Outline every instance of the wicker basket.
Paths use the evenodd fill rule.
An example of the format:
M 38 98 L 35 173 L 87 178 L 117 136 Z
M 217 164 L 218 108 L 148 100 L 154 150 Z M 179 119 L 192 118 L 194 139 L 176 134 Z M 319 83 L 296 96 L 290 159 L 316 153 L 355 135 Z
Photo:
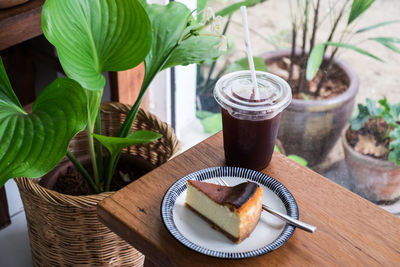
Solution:
M 144 256 L 98 221 L 96 210 L 96 204 L 112 193 L 108 192 L 96 195 L 80 196 L 72 196 L 58 193 L 38 185 L 37 180 L 24 178 L 16 179 L 24 206 L 28 225 L 32 256 L 34 266 L 142 266 L 144 262 Z M 163 134 L 162 138 L 151 144 L 129 147 L 126 152 L 142 157 L 157 166 L 167 161 L 178 149 L 178 142 L 171 128 L 152 114 L 140 110 L 132 129 L 143 129 L 152 130 Z M 115 136 L 131 107 L 120 103 L 103 103 L 101 109 L 103 134 Z M 76 155 L 88 154 L 87 139 L 84 133 L 80 133 L 71 141 L 70 150 Z

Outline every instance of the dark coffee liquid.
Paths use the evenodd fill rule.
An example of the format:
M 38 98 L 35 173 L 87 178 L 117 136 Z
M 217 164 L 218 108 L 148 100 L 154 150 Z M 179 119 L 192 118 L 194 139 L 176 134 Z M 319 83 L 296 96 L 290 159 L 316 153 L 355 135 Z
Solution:
M 257 170 L 261 170 L 268 166 L 268 165 L 271 160 L 280 121 L 281 113 L 275 116 L 274 118 L 260 121 L 243 120 L 232 117 L 225 109 L 221 108 L 222 113 L 224 146 L 226 162 L 226 165 L 242 167 Z

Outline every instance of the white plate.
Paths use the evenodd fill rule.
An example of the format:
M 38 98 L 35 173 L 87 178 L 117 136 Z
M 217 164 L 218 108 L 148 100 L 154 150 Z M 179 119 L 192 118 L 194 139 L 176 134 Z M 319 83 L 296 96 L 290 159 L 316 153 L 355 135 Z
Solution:
M 235 244 L 222 234 L 210 227 L 210 225 L 189 209 L 184 206 L 187 188 L 186 183 L 187 179 L 212 182 L 221 176 L 231 186 L 250 180 L 259 183 L 263 188 L 263 203 L 266 203 L 273 208 L 281 212 L 288 214 L 294 218 L 298 219 L 298 210 L 296 202 L 288 190 L 281 184 L 274 179 L 260 172 L 236 167 L 217 167 L 202 170 L 192 173 L 180 179 L 171 186 L 164 197 L 161 208 L 161 212 L 165 226 L 172 235 L 179 241 L 188 247 L 198 252 L 211 256 L 222 258 L 232 258 L 236 259 L 252 257 L 264 254 L 276 249 L 286 242 L 293 233 L 295 228 L 288 225 L 279 219 L 265 211 L 262 212 L 259 223 L 249 237 L 239 244 Z

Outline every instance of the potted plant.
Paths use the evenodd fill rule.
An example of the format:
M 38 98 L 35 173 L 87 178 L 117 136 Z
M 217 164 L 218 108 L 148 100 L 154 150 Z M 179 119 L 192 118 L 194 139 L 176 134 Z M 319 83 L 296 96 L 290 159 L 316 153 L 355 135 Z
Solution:
M 59 58 L 67 77 L 55 80 L 37 98 L 30 114 L 24 111 L 13 91 L 3 66 L 0 61 L 0 174 L 0 187 L 9 179 L 17 177 L 41 178 L 41 185 L 35 180 L 24 178 L 16 179 L 24 205 L 27 219 L 34 265 L 44 266 L 65 265 L 84 265 L 89 266 L 112 265 L 135 266 L 143 264 L 144 257 L 121 239 L 111 232 L 97 220 L 96 204 L 109 195 L 111 189 L 118 190 L 112 183 L 115 179 L 129 180 L 129 171 L 121 173 L 118 165 L 133 165 L 140 168 L 145 160 L 154 165 L 162 164 L 177 150 L 177 142 L 172 130 L 153 115 L 138 109 L 149 84 L 157 73 L 163 69 L 178 65 L 184 65 L 217 58 L 221 53 L 216 47 L 223 37 L 215 34 L 204 34 L 204 29 L 211 20 L 203 24 L 196 23 L 191 12 L 184 4 L 174 2 L 167 5 L 149 5 L 144 1 L 112 0 L 46 0 L 42 12 L 42 27 L 46 38 L 56 47 Z M 139 97 L 132 107 L 118 103 L 99 105 L 106 80 L 102 73 L 106 71 L 119 71 L 133 67 L 145 61 L 145 76 Z M 46 188 L 56 186 L 59 180 L 64 182 L 63 188 L 75 187 L 71 180 L 77 180 L 77 184 L 86 184 L 86 195 L 73 196 Z M 50 174 L 57 177 L 56 182 L 48 182 L 44 175 L 53 169 L 66 154 L 72 163 L 66 169 L 63 163 Z M 144 159 L 136 163 L 124 163 L 124 154 L 133 154 Z M 77 154 L 86 154 L 88 159 L 81 159 Z M 78 132 L 84 129 L 83 133 L 72 139 Z M 82 146 L 84 140 L 87 144 Z
M 392 105 L 385 98 L 378 101 L 379 105 L 371 99 L 367 99 L 366 105 L 358 104 L 358 114 L 351 119 L 350 126 L 343 134 L 342 138 L 345 155 L 345 159 L 352 177 L 355 189 L 368 199 L 374 202 L 392 202 L 400 197 L 400 103 Z
M 214 99 L 213 90 L 218 79 L 227 72 L 231 72 L 237 70 L 242 70 L 247 61 L 247 57 L 232 63 L 231 59 L 235 52 L 235 47 L 230 43 L 228 50 L 225 55 L 221 57 L 216 61 L 207 61 L 202 64 L 197 66 L 197 79 L 196 98 L 197 108 L 199 111 L 198 116 L 200 120 L 204 117 L 214 116 L 216 114 L 211 114 L 208 112 L 217 113 L 220 111 L 220 107 Z M 219 17 L 222 23 L 223 18 L 226 18 L 224 23 L 221 27 L 222 35 L 226 34 L 231 24 L 233 14 L 243 6 L 250 7 L 254 7 L 259 4 L 264 2 L 267 0 L 244 0 L 225 7 L 217 12 L 214 16 Z M 206 10 L 208 9 L 207 5 L 217 1 L 202 0 L 204 1 L 197 1 L 197 10 Z M 265 71 L 265 65 L 262 58 L 258 57 L 254 57 L 256 70 L 261 70 Z M 202 16 L 197 16 L 199 21 L 202 19 Z M 223 66 L 217 66 L 217 63 Z
M 323 15 L 321 11 L 322 0 L 313 1 L 304 0 L 294 3 L 289 1 L 292 17 L 292 42 L 291 49 L 286 51 L 276 51 L 264 54 L 263 57 L 268 67 L 269 71 L 278 75 L 287 80 L 291 86 L 294 98 L 288 108 L 284 110 L 281 120 L 278 137 L 282 142 L 287 153 L 295 153 L 307 159 L 311 167 L 315 166 L 322 162 L 339 138 L 352 113 L 355 99 L 359 85 L 357 74 L 345 63 L 337 58 L 339 49 L 349 49 L 377 60 L 382 60 L 375 55 L 347 42 L 351 37 L 382 26 L 400 21 L 388 21 L 359 29 L 355 29 L 354 24 L 367 9 L 373 4 L 374 0 L 339 1 L 328 4 L 329 14 Z M 317 43 L 317 35 L 320 31 L 320 26 L 328 15 L 331 18 L 331 27 L 325 42 Z M 399 41 L 395 38 L 381 37 L 367 39 L 379 43 L 396 52 L 400 51 L 394 44 Z M 341 23 L 345 23 L 345 27 L 339 31 Z M 298 41 L 301 43 L 301 47 L 297 49 Z M 351 10 L 347 15 L 346 10 Z

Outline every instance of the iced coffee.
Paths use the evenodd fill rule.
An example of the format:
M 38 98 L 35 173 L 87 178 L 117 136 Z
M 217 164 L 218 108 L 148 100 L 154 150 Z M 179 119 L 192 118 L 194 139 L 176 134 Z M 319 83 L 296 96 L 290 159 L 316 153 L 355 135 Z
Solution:
M 214 90 L 214 97 L 221 107 L 223 126 L 223 136 L 226 165 L 231 166 L 236 166 L 259 170 L 263 169 L 268 166 L 272 156 L 280 121 L 281 113 L 290 103 L 292 97 L 290 88 L 286 81 L 277 76 L 264 72 L 256 71 L 257 84 L 258 88 L 256 93 L 251 78 L 250 71 L 240 71 L 225 75 L 218 81 Z

